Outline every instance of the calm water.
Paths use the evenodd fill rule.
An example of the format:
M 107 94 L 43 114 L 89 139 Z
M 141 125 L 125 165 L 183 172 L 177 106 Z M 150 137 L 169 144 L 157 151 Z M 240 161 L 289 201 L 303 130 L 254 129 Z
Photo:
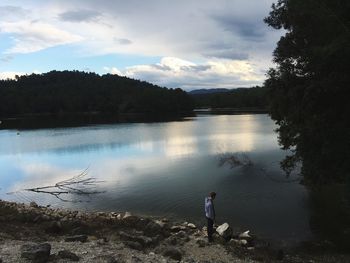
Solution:
M 102 125 L 74 128 L 63 128 L 19 131 L 15 130 L 0 130 L 0 198 L 25 202 L 33 200 L 43 205 L 50 204 L 55 206 L 104 211 L 130 211 L 134 213 L 179 218 L 203 224 L 203 204 L 205 195 L 210 191 L 217 191 L 216 207 L 219 223 L 227 221 L 236 229 L 243 230 L 249 229 L 254 233 L 265 238 L 282 239 L 287 243 L 310 238 L 308 203 L 307 191 L 298 183 L 286 179 L 278 164 L 285 154 L 278 147 L 274 124 L 267 115 L 225 115 L 202 116 L 179 122 Z M 62 202 L 49 195 L 20 191 L 26 188 L 51 185 L 80 173 L 88 167 L 88 176 L 102 180 L 97 189 L 105 192 L 88 199 L 89 202 Z M 227 165 L 219 166 L 219 159 L 226 154 L 246 155 L 253 162 L 253 166 L 232 168 Z M 68 195 L 67 199 L 77 201 L 81 198 Z

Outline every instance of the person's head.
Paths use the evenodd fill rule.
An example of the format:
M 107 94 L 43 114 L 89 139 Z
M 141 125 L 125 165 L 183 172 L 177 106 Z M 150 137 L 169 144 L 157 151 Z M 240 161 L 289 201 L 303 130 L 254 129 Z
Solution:
M 211 199 L 215 199 L 216 195 L 216 192 L 210 192 L 209 195 L 210 198 L 211 196 Z

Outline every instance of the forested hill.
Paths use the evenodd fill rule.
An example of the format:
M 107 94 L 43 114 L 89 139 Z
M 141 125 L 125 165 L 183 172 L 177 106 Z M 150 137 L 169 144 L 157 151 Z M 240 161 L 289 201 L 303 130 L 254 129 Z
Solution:
M 31 114 L 48 114 L 81 113 L 99 112 L 100 113 L 162 113 L 176 114 L 193 110 L 193 104 L 192 99 L 187 93 L 180 89 L 169 89 L 156 86 L 146 82 L 109 74 L 101 76 L 97 74 L 75 71 L 53 71 L 43 74 L 35 74 L 17 77 L 15 80 L 0 80 L 0 116 L 4 117 Z
M 213 93 L 194 93 L 190 94 L 194 99 L 196 108 L 210 107 L 213 108 L 235 108 L 239 109 L 246 108 L 246 109 L 250 108 L 259 109 L 263 110 L 268 108 L 266 89 L 256 86 L 258 87 L 246 88 L 239 88 L 231 90 L 227 90 L 226 92 L 221 91 Z

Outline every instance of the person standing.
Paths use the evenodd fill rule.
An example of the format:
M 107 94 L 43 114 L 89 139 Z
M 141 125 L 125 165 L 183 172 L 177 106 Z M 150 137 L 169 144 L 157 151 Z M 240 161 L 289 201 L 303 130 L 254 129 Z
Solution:
M 213 241 L 212 234 L 213 236 L 213 227 L 215 220 L 215 212 L 213 199 L 214 200 L 216 196 L 216 193 L 214 192 L 210 192 L 208 197 L 205 198 L 205 214 L 207 221 L 207 227 L 208 241 L 211 242 Z

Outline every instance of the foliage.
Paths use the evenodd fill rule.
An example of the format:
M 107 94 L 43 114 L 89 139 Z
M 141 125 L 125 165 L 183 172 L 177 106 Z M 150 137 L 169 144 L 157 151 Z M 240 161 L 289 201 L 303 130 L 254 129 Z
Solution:
M 281 163 L 286 170 L 291 170 L 297 162 L 302 161 L 302 173 L 307 182 L 318 184 L 333 181 L 343 182 L 349 175 L 350 155 L 350 128 L 349 117 L 350 109 L 348 101 L 349 97 L 350 71 L 350 1 L 346 0 L 279 0 L 277 4 L 273 4 L 271 14 L 264 20 L 268 25 L 276 29 L 284 29 L 286 33 L 280 39 L 274 52 L 274 61 L 278 66 L 269 71 L 265 84 L 271 101 L 270 107 L 271 115 L 278 125 L 279 141 L 283 148 L 292 150 L 294 154 L 288 157 Z
M 204 94 L 196 94 L 192 95 L 194 99 L 196 108 L 204 107 L 219 108 L 256 108 L 263 109 L 267 108 L 266 89 L 256 86 L 258 87 L 246 88 L 238 88 L 230 91 Z
M 101 76 L 94 73 L 88 73 L 76 71 L 53 71 L 43 74 L 35 74 L 17 77 L 16 80 L 0 80 L 0 117 L 28 114 L 52 114 L 97 112 L 108 113 L 170 113 L 177 113 L 191 111 L 193 107 L 192 99 L 182 89 L 168 89 L 153 85 L 149 83 L 115 75 L 108 74 Z

